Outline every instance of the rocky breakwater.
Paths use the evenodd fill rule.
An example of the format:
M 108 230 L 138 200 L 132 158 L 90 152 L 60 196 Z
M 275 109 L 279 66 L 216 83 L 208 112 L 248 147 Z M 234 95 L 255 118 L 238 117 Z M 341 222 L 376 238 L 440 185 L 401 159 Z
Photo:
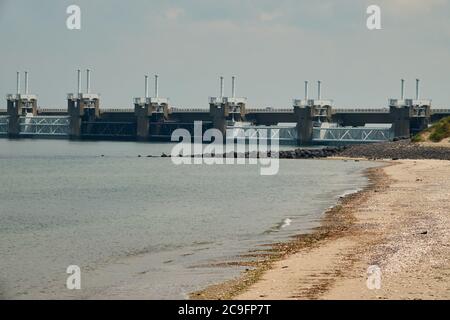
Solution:
M 366 158 L 371 160 L 382 159 L 391 159 L 395 160 L 400 159 L 427 159 L 450 160 L 450 147 L 430 146 L 425 146 L 412 142 L 409 140 L 402 140 L 390 142 L 354 145 L 348 146 L 337 154 L 338 156 L 354 158 Z
M 220 154 L 210 154 L 188 155 L 180 155 L 177 157 L 199 157 L 208 158 L 212 157 L 219 158 L 268 158 L 291 159 L 304 159 L 325 158 L 335 156 L 342 152 L 347 147 L 339 147 L 310 148 L 299 148 L 291 150 L 284 150 L 276 152 L 271 151 L 265 152 L 249 152 L 241 153 L 235 152 Z M 164 153 L 160 156 L 164 158 L 172 156 Z
M 430 146 L 425 146 L 418 143 L 413 143 L 408 139 L 396 140 L 398 141 L 389 142 L 365 144 L 342 146 L 331 146 L 320 148 L 298 148 L 290 150 L 284 150 L 276 152 L 249 152 L 241 153 L 235 152 L 220 154 L 212 154 L 184 155 L 184 157 L 200 157 L 207 158 L 212 157 L 221 158 L 268 158 L 291 159 L 318 159 L 332 157 L 361 158 L 372 160 L 391 159 L 395 160 L 402 159 L 429 159 L 450 160 L 450 147 Z M 171 156 L 163 153 L 160 157 L 169 157 Z M 183 158 L 183 155 L 178 156 Z
M 292 150 L 287 150 L 279 151 L 279 159 L 304 159 L 325 158 L 335 156 L 344 151 L 346 147 L 334 147 L 316 148 L 312 149 L 306 148 L 299 148 Z

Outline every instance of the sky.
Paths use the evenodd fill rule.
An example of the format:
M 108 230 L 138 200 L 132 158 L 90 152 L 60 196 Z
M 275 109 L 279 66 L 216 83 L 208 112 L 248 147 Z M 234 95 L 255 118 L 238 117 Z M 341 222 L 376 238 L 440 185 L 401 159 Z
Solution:
M 133 97 L 144 96 L 144 74 L 160 76 L 160 96 L 169 97 L 171 106 L 208 108 L 208 97 L 219 95 L 219 76 L 225 76 L 225 94 L 231 95 L 231 76 L 237 76 L 237 96 L 248 97 L 248 107 L 292 107 L 292 98 L 303 98 L 304 80 L 310 80 L 310 95 L 316 95 L 316 80 L 322 80 L 322 97 L 334 100 L 335 107 L 386 107 L 388 99 L 400 96 L 400 78 L 406 79 L 406 96 L 414 97 L 415 78 L 421 78 L 421 97 L 433 99 L 433 107 L 450 107 L 450 0 L 303 0 L 122 0 L 0 0 L 0 96 L 0 109 L 6 106 L 5 94 L 15 92 L 16 71 L 30 71 L 30 92 L 38 95 L 38 104 L 43 107 L 66 107 L 66 93 L 76 92 L 76 70 L 90 68 L 92 72 L 92 91 L 101 94 L 101 107 L 132 107 Z M 66 8 L 73 3 L 81 8 L 81 30 L 69 30 L 66 26 Z M 382 30 L 367 30 L 367 7 L 373 4 L 380 6 Z

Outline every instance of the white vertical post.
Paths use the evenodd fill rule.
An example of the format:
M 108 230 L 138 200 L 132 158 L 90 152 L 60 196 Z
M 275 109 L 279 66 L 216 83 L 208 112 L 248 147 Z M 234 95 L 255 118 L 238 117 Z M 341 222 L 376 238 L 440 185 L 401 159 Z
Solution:
M 305 101 L 308 101 L 308 81 L 305 81 L 304 91 L 305 93 Z
M 19 96 L 20 92 L 20 72 L 17 72 L 16 79 L 16 92 Z
M 90 71 L 91 70 L 87 69 L 87 92 L 85 93 L 90 94 Z
M 155 98 L 158 98 L 159 96 L 159 87 L 158 80 L 159 76 L 157 75 L 155 75 Z
M 416 79 L 416 100 L 419 100 L 420 96 L 420 89 L 419 87 L 420 83 L 420 79 Z
M 28 92 L 28 72 L 26 71 L 24 72 L 25 76 L 25 93 L 27 96 Z
M 149 96 L 149 92 L 148 81 L 148 77 L 149 76 L 145 75 L 145 98 L 147 99 Z
M 81 93 L 81 84 L 82 86 L 81 81 L 82 81 L 81 78 L 81 71 L 79 68 L 77 71 L 77 94 L 80 95 Z
M 232 98 L 235 98 L 235 76 L 232 76 Z
M 224 79 L 222 75 L 220 78 L 220 98 L 223 98 L 224 94 Z
M 321 100 L 321 81 L 318 81 L 318 100 Z
M 404 88 L 405 80 L 403 79 L 401 79 L 401 100 L 404 100 L 405 94 L 404 96 L 405 91 L 404 93 Z

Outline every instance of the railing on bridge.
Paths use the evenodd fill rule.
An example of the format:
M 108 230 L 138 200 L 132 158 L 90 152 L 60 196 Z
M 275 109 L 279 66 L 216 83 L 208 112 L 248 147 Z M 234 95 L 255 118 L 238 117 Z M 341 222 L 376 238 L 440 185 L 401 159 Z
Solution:
M 294 108 L 277 108 L 268 107 L 264 108 L 246 108 L 246 113 L 294 113 Z
M 380 128 L 374 127 L 322 127 L 318 128 L 313 128 L 313 141 L 316 142 L 354 143 L 362 143 L 379 142 L 388 141 L 393 139 L 393 132 L 391 128 L 381 127 Z
M 205 108 L 186 108 L 174 107 L 170 107 L 169 110 L 169 112 L 176 113 L 188 112 L 199 113 L 208 113 L 209 111 L 209 109 Z
M 4 135 L 8 134 L 9 118 L 9 116 L 0 116 L 0 135 Z
M 431 113 L 434 114 L 450 114 L 450 109 L 431 109 Z
M 37 112 L 40 113 L 65 113 L 67 112 L 67 108 L 55 108 L 39 107 L 38 109 L 37 107 Z
M 388 108 L 334 108 L 333 110 L 332 108 L 332 113 L 388 113 L 390 112 Z
M 134 113 L 134 109 L 130 108 L 101 108 L 100 111 L 100 113 Z
M 246 108 L 246 113 L 293 113 L 295 109 L 291 108 L 274 108 L 268 107 L 266 108 Z M 205 108 L 190 108 L 174 107 L 170 107 L 170 112 L 177 113 L 185 112 L 202 113 L 209 112 L 209 109 Z
M 126 113 L 130 112 L 133 113 L 134 109 L 133 108 L 125 107 L 105 107 L 100 109 L 101 114 L 102 113 L 121 113 L 126 112 Z M 54 108 L 44 107 L 40 107 L 37 109 L 38 113 L 64 113 L 68 111 L 67 108 Z
M 68 116 L 37 116 L 31 117 L 25 116 L 21 116 L 19 119 L 20 135 L 34 135 L 65 136 L 69 135 L 69 127 L 70 121 Z
M 383 108 L 338 108 L 336 107 L 332 109 L 332 113 L 389 113 L 389 108 L 381 107 Z M 251 113 L 255 112 L 262 113 L 290 113 L 294 112 L 294 108 L 281 108 L 267 107 L 263 108 L 251 107 L 247 107 L 245 112 Z M 104 107 L 100 109 L 100 113 L 111 113 L 134 112 L 134 108 L 124 107 Z M 185 107 L 187 108 L 173 106 L 168 109 L 173 112 L 209 112 L 209 108 L 193 108 Z M 53 108 L 47 107 L 38 107 L 38 113 L 60 113 L 67 112 L 67 108 L 62 108 L 58 107 Z M 431 111 L 433 113 L 446 113 L 450 114 L 450 108 L 432 108 Z M 0 113 L 6 113 L 6 109 L 0 109 Z
M 236 139 L 245 137 L 246 140 L 250 142 L 265 139 L 272 141 L 273 140 L 277 140 L 283 144 L 297 144 L 297 130 L 296 126 L 282 126 L 278 125 L 272 126 L 259 126 L 245 125 L 243 126 L 228 126 L 227 129 L 231 131 L 231 136 L 227 134 L 227 138 Z

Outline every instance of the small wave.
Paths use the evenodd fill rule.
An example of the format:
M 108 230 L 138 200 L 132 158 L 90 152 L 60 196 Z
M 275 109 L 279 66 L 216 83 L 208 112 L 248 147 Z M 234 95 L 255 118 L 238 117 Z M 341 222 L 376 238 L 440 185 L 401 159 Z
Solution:
M 291 225 L 292 221 L 290 218 L 286 218 L 283 222 L 283 225 L 282 223 L 281 228 L 283 228 L 287 227 Z
M 292 221 L 290 218 L 287 218 L 282 221 L 278 223 L 274 226 L 268 230 L 264 231 L 263 234 L 269 234 L 271 233 L 280 231 L 282 229 L 287 227 L 291 225 Z
M 339 195 L 338 196 L 339 200 L 341 198 L 343 198 L 352 194 L 354 194 L 360 191 L 360 189 L 351 189 L 353 190 L 348 190 L 343 193 Z

